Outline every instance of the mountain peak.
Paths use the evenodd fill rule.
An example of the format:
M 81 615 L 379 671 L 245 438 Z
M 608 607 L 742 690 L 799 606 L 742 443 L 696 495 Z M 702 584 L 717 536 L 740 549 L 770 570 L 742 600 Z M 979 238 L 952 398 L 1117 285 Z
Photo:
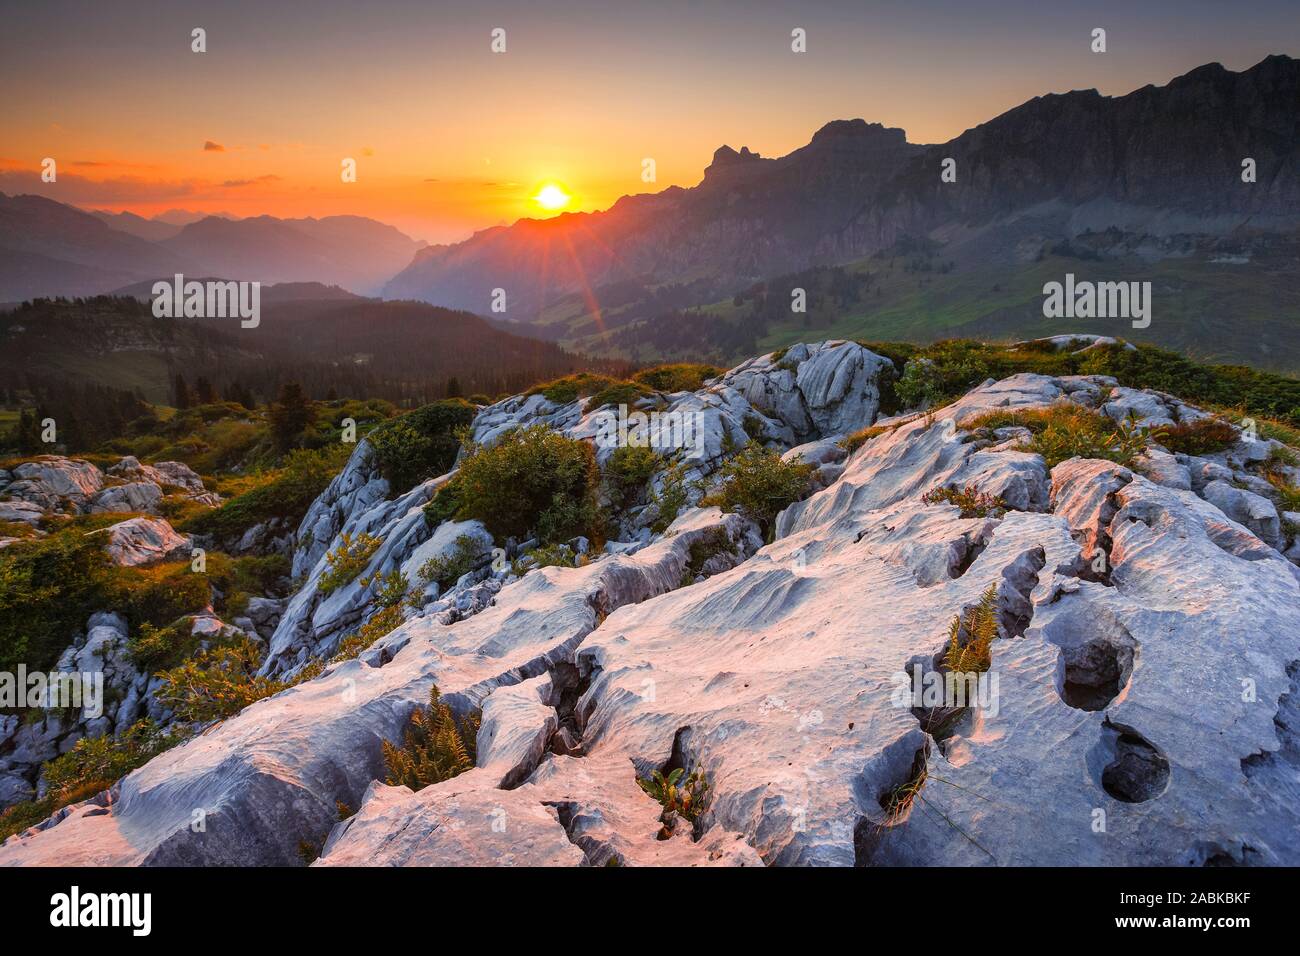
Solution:
M 852 139 L 890 141 L 906 143 L 906 132 L 901 128 L 886 127 L 880 123 L 867 123 L 863 118 L 831 120 L 815 132 L 810 143 L 815 144 Z

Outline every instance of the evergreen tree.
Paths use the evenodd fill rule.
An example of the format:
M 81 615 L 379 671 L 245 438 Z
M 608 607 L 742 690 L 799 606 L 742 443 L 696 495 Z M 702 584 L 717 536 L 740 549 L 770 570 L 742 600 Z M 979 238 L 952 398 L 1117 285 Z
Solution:
M 173 404 L 178 409 L 188 409 L 193 403 L 193 397 L 184 376 L 178 373 L 175 378 L 173 392 Z
M 281 387 L 277 401 L 270 407 L 269 414 L 273 435 L 278 449 L 283 452 L 293 447 L 313 417 L 312 405 L 298 382 L 289 382 Z

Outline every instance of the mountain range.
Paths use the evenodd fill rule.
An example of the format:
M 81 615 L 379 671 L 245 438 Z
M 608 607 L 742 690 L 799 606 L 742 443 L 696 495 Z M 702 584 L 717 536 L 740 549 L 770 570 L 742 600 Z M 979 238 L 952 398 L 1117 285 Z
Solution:
M 909 144 L 903 131 L 855 119 L 827 123 L 804 146 L 778 159 L 721 146 L 697 187 L 625 197 L 605 212 L 567 215 L 483 231 L 464 243 L 423 249 L 384 293 L 485 312 L 494 287 L 507 290 L 506 320 L 571 346 L 644 358 L 664 352 L 654 337 L 670 309 L 700 309 L 675 327 L 675 340 L 713 359 L 804 338 L 809 325 L 843 335 L 933 338 L 973 321 L 984 334 L 1014 335 L 1041 327 L 1041 281 L 1014 289 L 1026 266 L 1056 255 L 1049 275 L 1137 266 L 1158 271 L 1173 262 L 1195 275 L 1167 276 L 1148 339 L 1182 347 L 1207 346 L 1214 357 L 1269 362 L 1271 349 L 1229 351 L 1186 323 L 1208 318 L 1192 314 L 1218 295 L 1231 304 L 1246 275 L 1264 297 L 1295 285 L 1295 245 L 1276 241 L 1300 227 L 1300 60 L 1274 55 L 1241 73 L 1210 63 L 1172 81 L 1111 98 L 1092 90 L 1038 97 L 940 145 Z M 732 318 L 752 323 L 753 313 L 736 315 L 727 302 L 748 287 L 803 270 L 844 267 L 871 286 L 869 298 L 790 316 L 788 281 L 766 327 L 711 351 L 707 324 Z M 899 259 L 909 270 L 905 282 L 891 281 L 878 264 Z M 1290 329 L 1300 314 L 1291 296 L 1284 311 Z M 1243 182 L 1243 159 L 1254 160 L 1255 182 Z M 940 178 L 947 159 L 954 160 L 955 182 Z M 935 291 L 940 301 L 918 301 L 916 292 Z M 1291 355 L 1286 366 L 1300 368 L 1300 355 Z
M 362 216 L 287 219 L 265 216 L 237 219 L 211 215 L 184 224 L 174 216 L 151 220 L 129 213 L 86 212 L 37 195 L 0 196 L 0 302 L 15 302 L 35 297 L 97 295 L 137 282 L 154 280 L 180 272 L 190 275 L 225 275 L 271 283 L 315 281 L 340 285 L 359 293 L 375 293 L 425 245 L 390 226 Z
M 0 301 L 109 293 L 179 272 L 284 283 L 314 282 L 478 313 L 510 331 L 559 343 L 571 351 L 623 360 L 701 359 L 717 363 L 806 338 L 811 329 L 828 337 L 922 341 L 954 336 L 1009 339 L 1071 331 L 1071 320 L 1044 318 L 1041 287 L 1068 274 L 1091 281 L 1151 281 L 1155 321 L 1145 330 L 1117 320 L 1109 332 L 1182 350 L 1206 361 L 1246 363 L 1283 372 L 1300 372 L 1300 282 L 1300 60 L 1276 54 L 1239 73 L 1211 62 L 1169 82 L 1112 98 L 1091 90 L 1039 96 L 940 145 L 910 144 L 903 130 L 857 119 L 828 122 L 805 145 L 778 159 L 724 145 L 715 152 L 698 186 L 623 197 L 608 209 L 490 228 L 454 245 L 427 246 L 380 222 L 351 215 L 301 219 L 202 217 L 176 210 L 150 220 L 128 213 L 88 213 L 36 196 L 0 197 Z M 806 311 L 790 308 L 796 288 L 806 291 Z M 505 312 L 492 310 L 495 289 L 505 291 Z

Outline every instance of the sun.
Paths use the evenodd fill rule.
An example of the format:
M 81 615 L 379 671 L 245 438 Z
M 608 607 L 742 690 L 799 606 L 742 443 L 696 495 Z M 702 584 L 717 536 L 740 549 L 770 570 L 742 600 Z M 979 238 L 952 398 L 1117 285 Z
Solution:
M 566 207 L 572 198 L 566 191 L 554 182 L 545 184 L 533 198 L 542 208 L 552 211 L 560 210 Z

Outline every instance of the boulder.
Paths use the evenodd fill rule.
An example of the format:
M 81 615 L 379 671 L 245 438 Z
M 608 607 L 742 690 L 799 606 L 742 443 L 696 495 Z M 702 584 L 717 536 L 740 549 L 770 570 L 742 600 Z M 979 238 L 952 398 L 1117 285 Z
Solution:
M 91 498 L 88 510 L 92 513 L 119 512 L 140 512 L 158 515 L 163 495 L 161 487 L 153 482 L 137 481 L 103 488 Z
M 90 498 L 104 486 L 103 475 L 97 467 L 84 460 L 59 456 L 43 455 L 9 469 L 12 480 L 0 490 L 6 497 L 31 503 L 46 511 L 60 510 L 85 511 Z
M 109 527 L 106 531 L 108 539 L 104 549 L 113 561 L 120 566 L 143 566 L 171 558 L 183 553 L 186 557 L 191 547 L 191 538 L 177 533 L 166 519 L 141 516 L 125 520 Z

